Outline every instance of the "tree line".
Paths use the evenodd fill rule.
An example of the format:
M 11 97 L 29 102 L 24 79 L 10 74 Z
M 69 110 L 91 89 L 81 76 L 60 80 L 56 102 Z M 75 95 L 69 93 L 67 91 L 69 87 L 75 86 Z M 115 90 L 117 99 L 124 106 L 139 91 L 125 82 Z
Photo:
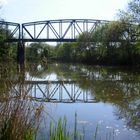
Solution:
M 55 49 L 56 54 L 56 58 L 60 60 L 70 61 L 83 62 L 94 64 L 98 64 L 117 65 L 139 65 L 140 63 L 140 44 L 138 40 L 140 35 L 139 35 L 138 31 L 140 31 L 140 27 L 138 25 L 132 24 L 132 25 L 127 22 L 123 21 L 119 21 L 111 22 L 98 27 L 91 33 L 86 32 L 80 35 L 77 43 L 66 43 L 57 45 Z
M 118 65 L 140 65 L 140 6 L 140 1 L 138 0 L 132 0 L 127 4 L 127 9 L 123 10 L 120 10 L 118 14 L 118 19 L 119 20 L 110 22 L 98 27 L 92 32 L 91 33 L 87 32 L 84 33 L 80 35 L 77 43 L 66 43 L 57 45 L 55 49 L 56 49 L 56 58 L 62 60 L 69 61 L 84 62 L 94 64 Z

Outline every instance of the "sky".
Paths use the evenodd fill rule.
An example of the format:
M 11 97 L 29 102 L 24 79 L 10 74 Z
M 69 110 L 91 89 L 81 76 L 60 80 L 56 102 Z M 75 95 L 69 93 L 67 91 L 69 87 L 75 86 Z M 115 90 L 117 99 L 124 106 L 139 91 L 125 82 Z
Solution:
M 0 13 L 0 17 L 7 21 L 21 23 L 29 22 L 34 21 L 48 20 L 61 19 L 98 19 L 109 20 L 113 20 L 116 18 L 116 14 L 118 11 L 118 9 L 125 9 L 127 5 L 128 1 L 129 0 L 0 0 L 0 7 L 1 5 Z

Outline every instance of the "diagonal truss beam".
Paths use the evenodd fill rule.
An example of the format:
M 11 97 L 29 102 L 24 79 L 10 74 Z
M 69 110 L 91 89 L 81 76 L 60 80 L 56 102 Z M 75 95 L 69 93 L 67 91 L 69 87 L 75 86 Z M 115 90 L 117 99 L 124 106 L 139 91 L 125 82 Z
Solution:
M 64 103 L 73 103 L 77 102 L 84 103 L 93 103 L 98 102 L 94 96 L 91 91 L 86 91 L 86 92 L 79 88 L 75 81 L 26 81 L 23 83 L 13 82 L 14 84 L 13 88 L 11 90 L 11 98 L 20 98 L 27 97 L 27 99 L 30 98 L 30 100 L 34 100 L 43 102 L 47 102 Z M 26 96 L 22 96 L 25 94 L 26 92 Z
M 17 42 L 20 38 L 20 24 L 11 22 L 1 21 L 0 22 L 0 29 L 4 31 L 5 32 L 4 35 L 5 38 L 1 41 L 6 42 L 10 42 L 10 40 L 15 40 L 16 41 L 17 39 Z
M 27 42 L 76 42 L 80 34 L 88 32 L 90 37 L 90 32 L 92 36 L 92 34 L 97 28 L 107 24 L 111 21 L 104 20 L 88 19 L 62 19 L 58 20 L 52 20 L 40 21 L 24 23 L 20 25 L 21 24 L 10 22 L 0 21 L 0 29 L 4 29 L 3 31 L 4 35 L 4 39 L 1 41 L 8 42 L 20 42 L 18 41 Z M 112 42 L 124 41 L 128 39 L 128 36 L 132 42 L 137 40 L 139 41 L 140 40 L 140 36 L 139 35 L 140 31 L 136 31 L 137 34 L 129 34 L 129 30 L 127 34 L 125 32 L 124 34 L 120 40 L 112 40 Z M 130 27 L 130 24 L 128 24 L 128 27 Z M 132 26 L 136 26 L 138 25 L 133 25 L 132 23 Z M 102 31 L 101 34 L 101 39 L 102 37 Z
M 65 42 L 69 41 L 74 42 L 77 40 L 79 35 L 85 32 L 93 31 L 96 27 L 96 26 L 100 26 L 101 24 L 105 24 L 109 22 L 109 21 L 102 20 L 86 19 L 61 19 L 59 20 L 53 20 L 41 21 L 25 23 L 22 24 L 22 28 L 23 32 L 22 31 L 23 41 L 26 42 L 38 42 L 42 41 L 43 42 L 48 41 L 61 42 Z M 40 31 L 38 27 L 41 25 L 42 27 Z M 37 31 L 38 33 L 36 37 L 36 35 Z

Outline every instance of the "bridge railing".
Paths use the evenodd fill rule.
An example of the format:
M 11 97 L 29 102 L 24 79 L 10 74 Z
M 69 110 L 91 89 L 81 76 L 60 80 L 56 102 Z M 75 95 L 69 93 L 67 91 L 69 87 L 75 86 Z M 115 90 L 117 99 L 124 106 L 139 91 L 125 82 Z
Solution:
M 11 22 L 1 21 L 0 22 L 0 31 L 2 34 L 3 35 L 0 40 L 3 42 L 17 42 L 20 38 L 20 24 Z

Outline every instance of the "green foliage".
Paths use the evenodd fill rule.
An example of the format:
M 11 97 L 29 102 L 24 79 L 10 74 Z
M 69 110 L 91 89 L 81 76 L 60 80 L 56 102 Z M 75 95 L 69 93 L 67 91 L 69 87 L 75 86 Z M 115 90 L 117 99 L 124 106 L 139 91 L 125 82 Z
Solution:
M 54 50 L 53 46 L 47 45 L 49 44 L 41 43 L 34 43 L 30 44 L 30 45 L 26 47 L 26 60 L 29 61 L 47 61 L 47 59 L 51 58 L 53 54 L 53 48 Z
M 83 62 L 95 64 L 114 65 L 140 65 L 140 52 L 139 48 L 140 30 L 139 22 L 140 20 L 140 12 L 139 8 L 140 2 L 139 0 L 131 0 L 128 4 L 126 11 L 120 11 L 119 14 L 119 20 L 117 21 L 101 24 L 103 25 L 97 25 L 93 31 L 91 32 L 85 32 L 79 35 L 78 42 L 79 43 L 65 43 L 60 45 L 56 47 L 56 53 L 57 59 L 59 59 L 65 61 L 70 61 Z
M 55 126 L 52 125 L 52 123 L 50 123 L 50 128 L 49 139 L 47 140 L 85 140 L 85 131 L 83 128 L 83 132 L 78 131 L 77 128 L 78 127 L 77 120 L 77 113 L 75 113 L 74 129 L 74 131 L 72 132 L 69 131 L 67 127 L 67 121 L 65 116 L 64 119 L 62 119 L 60 118 Z M 106 138 L 101 138 L 103 137 L 99 135 L 99 125 L 97 125 L 95 129 L 95 132 L 93 132 L 93 139 L 91 140 L 98 140 L 100 137 L 100 140 L 112 140 L 112 139 L 114 140 L 114 130 L 110 132 L 106 133 Z
M 12 60 L 10 59 L 16 60 L 17 50 L 16 44 L 5 44 L 1 43 L 0 46 L 0 60 L 3 60 L 7 61 Z
M 120 10 L 118 14 L 120 19 L 125 21 L 130 22 L 138 23 L 139 25 L 140 19 L 140 1 L 138 0 L 132 0 L 128 3 L 127 7 L 128 8 L 124 10 Z
M 86 32 L 80 35 L 78 41 L 78 43 L 65 43 L 60 45 L 56 47 L 56 53 L 57 59 L 65 61 L 69 61 L 84 62 L 94 64 L 115 65 L 138 65 L 140 64 L 138 58 L 139 60 L 140 55 L 139 50 L 139 44 L 137 40 L 139 37 L 139 26 L 137 25 L 128 24 L 127 22 L 123 21 L 113 21 L 115 22 L 111 22 L 101 25 L 103 26 L 98 26 L 90 33 Z
M 74 131 L 72 132 L 69 131 L 67 127 L 67 121 L 65 116 L 62 120 L 61 117 L 58 121 L 56 126 L 53 126 L 51 122 L 50 124 L 50 131 L 49 140 L 77 140 L 81 139 L 79 140 L 84 140 L 84 135 L 83 138 L 80 134 L 79 132 L 78 134 L 77 127 L 77 113 L 75 113 L 74 129 Z
M 12 43 L 4 43 L 5 38 L 6 40 L 6 36 L 7 36 L 11 33 L 9 32 L 11 31 L 7 30 L 1 26 L 0 27 L 0 60 L 3 60 L 8 61 L 12 59 L 16 59 L 16 50 L 17 52 L 16 44 Z
M 55 47 L 57 48 L 55 48 L 56 54 L 56 58 L 63 61 L 74 61 L 76 58 L 75 59 L 76 55 L 77 43 L 63 43 L 65 44 L 61 44 Z
M 60 119 L 58 120 L 57 127 L 53 127 L 51 122 L 50 125 L 50 133 L 49 140 L 67 140 L 71 139 L 71 137 L 69 133 L 68 131 L 67 133 L 67 127 L 66 129 L 67 122 L 65 117 L 63 120 L 63 121 Z

